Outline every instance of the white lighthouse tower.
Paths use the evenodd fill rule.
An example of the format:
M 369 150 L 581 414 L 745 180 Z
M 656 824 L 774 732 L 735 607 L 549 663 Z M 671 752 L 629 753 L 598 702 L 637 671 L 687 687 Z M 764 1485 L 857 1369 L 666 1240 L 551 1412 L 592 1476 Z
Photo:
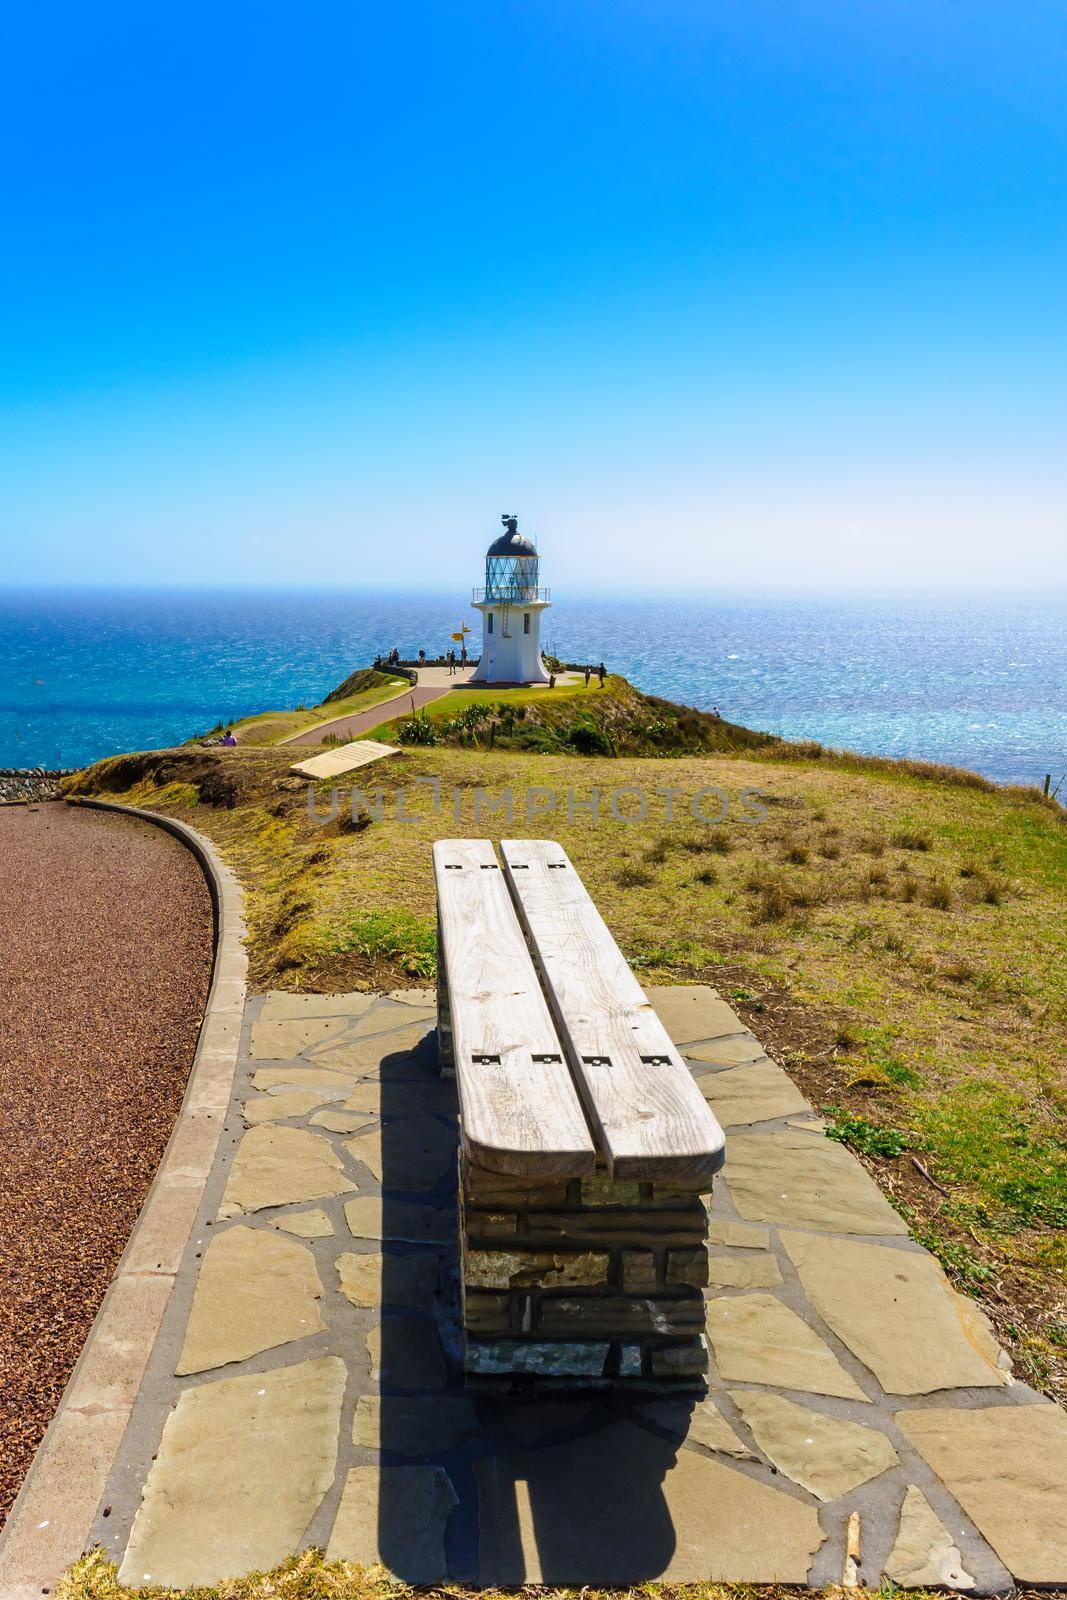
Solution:
M 471 682 L 493 684 L 547 684 L 549 676 L 540 656 L 540 616 L 550 603 L 549 590 L 538 587 L 539 561 L 535 545 L 517 531 L 517 516 L 504 514 L 501 519 L 505 530 L 491 545 L 486 554 L 485 586 L 474 591 L 473 607 L 482 613 L 483 625 L 481 659 Z

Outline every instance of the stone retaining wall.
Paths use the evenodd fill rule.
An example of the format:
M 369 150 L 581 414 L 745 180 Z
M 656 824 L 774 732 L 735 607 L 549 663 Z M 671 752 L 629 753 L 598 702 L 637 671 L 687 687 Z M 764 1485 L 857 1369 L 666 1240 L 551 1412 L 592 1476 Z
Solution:
M 0 769 L 0 804 L 53 800 L 61 797 L 60 779 L 74 769 Z
M 708 1282 L 707 1209 L 695 1188 L 611 1179 L 604 1170 L 587 1179 L 530 1180 L 491 1172 L 463 1160 L 461 1189 L 461 1238 L 467 1373 L 470 1381 L 554 1387 L 579 1382 L 584 1386 L 704 1389 L 707 1366 L 703 1288 Z

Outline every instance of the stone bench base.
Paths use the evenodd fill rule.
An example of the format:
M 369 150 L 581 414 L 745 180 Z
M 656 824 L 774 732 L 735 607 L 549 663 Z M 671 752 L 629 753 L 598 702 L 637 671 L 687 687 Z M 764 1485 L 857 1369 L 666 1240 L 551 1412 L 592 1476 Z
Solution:
M 471 1385 L 522 1389 L 572 1387 L 704 1391 L 708 1364 L 703 1289 L 708 1282 L 707 1211 L 699 1192 L 691 1187 L 612 1179 L 604 1172 L 574 1180 L 517 1178 L 475 1167 L 462 1160 L 460 1225 L 467 1378 Z

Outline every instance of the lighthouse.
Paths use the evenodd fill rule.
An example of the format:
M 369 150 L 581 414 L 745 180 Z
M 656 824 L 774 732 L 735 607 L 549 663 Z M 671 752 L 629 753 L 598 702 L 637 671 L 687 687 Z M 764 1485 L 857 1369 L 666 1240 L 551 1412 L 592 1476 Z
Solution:
M 484 588 L 474 589 L 473 606 L 482 614 L 482 648 L 480 662 L 471 682 L 509 685 L 547 683 L 549 677 L 540 655 L 540 616 L 550 603 L 549 590 L 538 587 L 539 559 L 534 543 L 518 532 L 516 515 L 504 514 L 501 519 L 505 530 L 490 546 L 486 555 Z

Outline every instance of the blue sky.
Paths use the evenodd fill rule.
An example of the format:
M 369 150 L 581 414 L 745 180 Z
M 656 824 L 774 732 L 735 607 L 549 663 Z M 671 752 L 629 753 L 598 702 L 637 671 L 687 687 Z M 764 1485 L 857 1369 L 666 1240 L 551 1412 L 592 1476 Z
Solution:
M 0 583 L 466 585 L 505 508 L 539 536 L 550 582 L 617 589 L 806 594 L 924 590 L 1045 592 L 1064 585 L 1067 222 L 1066 15 L 1061 4 L 846 0 L 535 0 L 372 8 L 347 4 L 58 4 L 8 7 L 0 28 Z

